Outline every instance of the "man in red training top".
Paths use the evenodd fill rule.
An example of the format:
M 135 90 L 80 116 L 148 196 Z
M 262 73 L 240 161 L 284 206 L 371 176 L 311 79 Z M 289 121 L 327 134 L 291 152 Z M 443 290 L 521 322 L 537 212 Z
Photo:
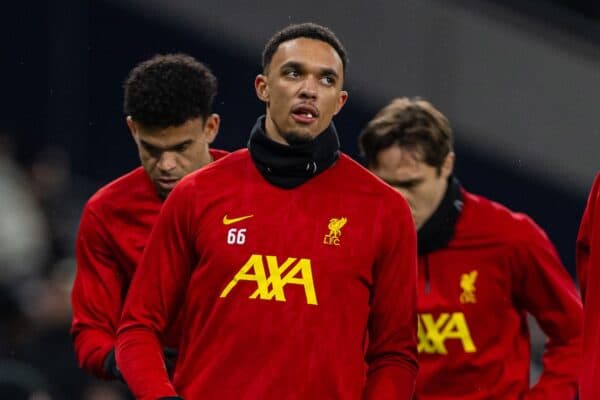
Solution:
M 419 270 L 418 303 L 419 372 L 416 395 L 419 400 L 480 399 L 574 399 L 580 356 L 582 309 L 574 284 L 561 262 L 553 246 L 541 228 L 525 215 L 513 212 L 499 204 L 466 191 L 453 175 L 454 160 L 452 131 L 446 117 L 428 102 L 420 99 L 399 98 L 383 108 L 368 124 L 360 135 L 360 145 L 370 169 L 404 195 L 410 206 L 418 231 Z M 543 358 L 544 370 L 537 384 L 529 388 L 530 345 L 527 324 L 527 312 L 535 317 L 548 338 Z
M 266 104 L 266 115 L 259 118 L 252 130 L 247 149 L 240 150 L 187 177 L 168 198 L 155 227 L 126 301 L 118 337 L 117 360 L 125 380 L 137 398 L 145 400 L 167 398 L 238 400 L 293 399 L 412 399 L 416 372 L 416 234 L 409 208 L 400 195 L 340 151 L 339 140 L 331 118 L 340 111 L 348 96 L 343 87 L 347 53 L 335 35 L 324 26 L 306 23 L 286 27 L 271 38 L 263 53 L 263 72 L 255 80 L 256 95 Z M 164 368 L 158 339 L 181 309 L 182 317 L 182 342 L 172 383 Z
M 583 215 L 577 240 L 576 259 L 577 269 L 584 309 L 583 358 L 580 379 L 579 400 L 594 400 L 600 398 L 600 279 L 600 267 L 600 174 L 598 174 L 594 182 L 588 198 L 587 206 Z
M 89 199 L 82 214 L 76 246 L 77 272 L 72 293 L 73 318 L 72 333 L 76 352 L 80 366 L 100 378 L 111 379 L 119 376 L 114 353 L 117 329 L 125 297 L 153 226 L 165 199 L 176 184 L 187 174 L 223 156 L 225 152 L 209 149 L 209 144 L 214 140 L 219 128 L 219 116 L 210 112 L 217 87 L 216 78 L 206 66 L 189 56 L 181 54 L 156 56 L 136 66 L 130 73 L 124 85 L 124 108 L 127 123 L 137 147 L 142 166 L 108 184 Z M 159 339 L 165 346 L 176 347 L 178 334 L 174 328 Z M 148 297 L 157 293 L 147 293 Z

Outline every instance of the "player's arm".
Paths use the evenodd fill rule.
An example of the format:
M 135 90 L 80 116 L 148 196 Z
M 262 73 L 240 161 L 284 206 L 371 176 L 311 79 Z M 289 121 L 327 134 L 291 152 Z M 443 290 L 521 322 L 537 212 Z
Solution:
M 399 194 L 395 203 L 381 207 L 382 218 L 378 220 L 381 233 L 379 237 L 381 241 L 380 249 L 373 272 L 373 281 L 369 322 L 369 342 L 366 354 L 366 360 L 368 365 L 366 386 L 363 396 L 364 400 L 386 399 L 407 400 L 412 399 L 418 367 L 417 363 L 416 320 L 416 273 L 417 269 L 416 246 L 416 233 L 411 214 L 403 198 Z
M 526 395 L 524 399 L 544 399 L 548 400 L 573 399 L 576 395 L 581 355 L 580 350 L 582 334 L 583 315 L 581 302 L 573 281 L 562 264 L 554 247 L 543 231 L 530 220 L 526 220 L 522 232 L 528 232 L 515 245 L 514 276 L 513 288 L 516 301 L 536 318 L 541 328 L 548 338 L 543 357 L 543 371 L 538 382 Z
M 71 330 L 76 354 L 80 366 L 100 378 L 107 379 L 115 379 L 114 347 L 116 340 L 116 333 L 122 303 L 123 279 L 116 261 L 112 255 L 110 237 L 103 224 L 101 218 L 97 217 L 88 204 L 83 211 L 76 243 L 77 270 L 71 296 L 73 313 L 72 326 Z
M 591 248 L 592 222 L 594 219 L 595 210 L 600 190 L 600 174 L 598 174 L 590 192 L 585 210 L 580 224 L 576 246 L 576 258 L 577 274 L 580 287 L 581 297 L 585 305 L 585 297 L 587 285 L 587 280 Z
M 187 200 L 191 198 L 187 190 L 189 187 L 184 180 L 175 188 L 166 201 L 151 234 L 140 263 L 132 281 L 125 303 L 118 332 L 117 349 L 117 360 L 122 376 L 137 399 L 147 400 L 178 395 L 169 379 L 162 355 L 160 339 L 168 326 L 174 321 L 188 283 L 194 261 L 192 239 L 190 235 L 191 211 L 193 207 Z

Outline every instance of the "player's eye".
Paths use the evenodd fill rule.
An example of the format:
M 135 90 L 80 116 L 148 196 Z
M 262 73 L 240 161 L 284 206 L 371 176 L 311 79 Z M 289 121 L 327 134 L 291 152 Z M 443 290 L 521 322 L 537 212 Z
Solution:
M 335 83 L 336 82 L 335 77 L 334 77 L 330 75 L 326 75 L 321 78 L 321 82 L 325 85 L 329 86 L 333 86 Z
M 289 69 L 283 72 L 286 77 L 292 78 L 296 78 L 300 76 L 300 74 L 298 70 L 294 69 Z
M 146 151 L 151 157 L 156 158 L 160 158 L 162 151 L 156 147 L 145 144 L 144 147 Z
M 189 148 L 190 144 L 191 143 L 186 143 L 179 145 L 173 148 L 174 151 L 180 153 L 184 152 L 185 151 Z
M 396 183 L 394 186 L 400 189 L 411 189 L 415 188 L 418 184 L 420 182 L 416 181 L 410 181 L 406 182 Z

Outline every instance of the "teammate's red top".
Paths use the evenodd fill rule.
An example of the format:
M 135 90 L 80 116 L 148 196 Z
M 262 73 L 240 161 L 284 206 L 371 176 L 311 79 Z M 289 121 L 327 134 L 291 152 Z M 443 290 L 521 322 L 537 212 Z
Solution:
M 600 174 L 598 174 L 589 195 L 587 206 L 583 215 L 577 241 L 577 270 L 584 307 L 583 364 L 580 383 L 580 400 L 594 400 L 600 398 L 600 208 Z
M 462 190 L 463 207 L 452 238 L 446 247 L 419 256 L 419 356 L 420 368 L 416 392 L 419 400 L 457 399 L 536 399 L 555 400 L 573 399 L 576 393 L 580 356 L 582 309 L 574 283 L 561 263 L 553 246 L 543 231 L 527 216 L 513 212 L 498 204 Z M 543 358 L 544 370 L 538 383 L 529 390 L 530 343 L 527 325 L 527 313 L 531 313 L 549 338 Z
M 149 236 L 163 203 L 148 175 L 141 166 L 129 173 L 113 181 L 102 188 L 88 200 L 82 215 L 76 244 L 77 262 L 77 273 L 72 292 L 72 304 L 73 310 L 72 333 L 77 357 L 81 367 L 101 377 L 109 377 L 103 366 L 107 355 L 115 346 L 118 324 L 125 296 Z M 224 151 L 211 149 L 210 153 L 215 160 L 229 154 Z M 174 347 L 176 338 L 171 338 L 164 343 Z M 170 336 L 178 336 L 173 331 Z

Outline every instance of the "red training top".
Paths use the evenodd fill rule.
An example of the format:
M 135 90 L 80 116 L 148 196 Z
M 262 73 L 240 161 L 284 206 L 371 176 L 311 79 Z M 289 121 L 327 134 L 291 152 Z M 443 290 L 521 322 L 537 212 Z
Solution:
M 593 400 L 600 399 L 600 208 L 600 174 L 598 174 L 589 195 L 587 206 L 583 215 L 577 240 L 576 257 L 577 268 L 584 308 L 583 363 L 580 380 L 580 400 Z
M 283 189 L 270 184 L 259 173 L 245 148 L 185 178 L 167 199 L 130 290 L 119 330 L 117 360 L 124 378 L 137 398 L 146 400 L 178 394 L 187 399 L 254 400 L 263 399 L 411 399 L 416 372 L 416 235 L 410 212 L 402 196 L 345 155 L 330 168 L 294 189 Z M 172 385 L 163 366 L 157 335 L 169 327 L 180 308 L 183 315 L 182 342 Z
M 574 283 L 561 263 L 553 246 L 543 231 L 527 216 L 513 212 L 498 204 L 462 190 L 463 206 L 453 237 L 446 247 L 421 256 L 419 262 L 418 310 L 419 314 L 419 359 L 420 367 L 416 393 L 419 400 L 533 399 L 556 400 L 574 399 L 577 388 L 577 377 L 580 366 L 580 350 L 582 326 L 582 307 Z M 537 384 L 529 389 L 530 342 L 527 324 L 527 312 L 533 315 L 548 338 L 543 358 L 544 370 Z
M 76 354 L 81 367 L 99 377 L 108 378 L 103 364 L 107 355 L 115 346 L 116 333 L 124 299 L 133 275 L 140 260 L 152 228 L 158 216 L 163 203 L 150 178 L 141 166 L 103 187 L 88 200 L 82 215 L 76 244 L 77 272 L 72 292 L 72 306 L 73 310 L 72 333 Z M 211 149 L 210 152 L 214 160 L 224 157 L 228 152 Z M 165 344 L 175 347 L 177 333 L 173 332 Z

